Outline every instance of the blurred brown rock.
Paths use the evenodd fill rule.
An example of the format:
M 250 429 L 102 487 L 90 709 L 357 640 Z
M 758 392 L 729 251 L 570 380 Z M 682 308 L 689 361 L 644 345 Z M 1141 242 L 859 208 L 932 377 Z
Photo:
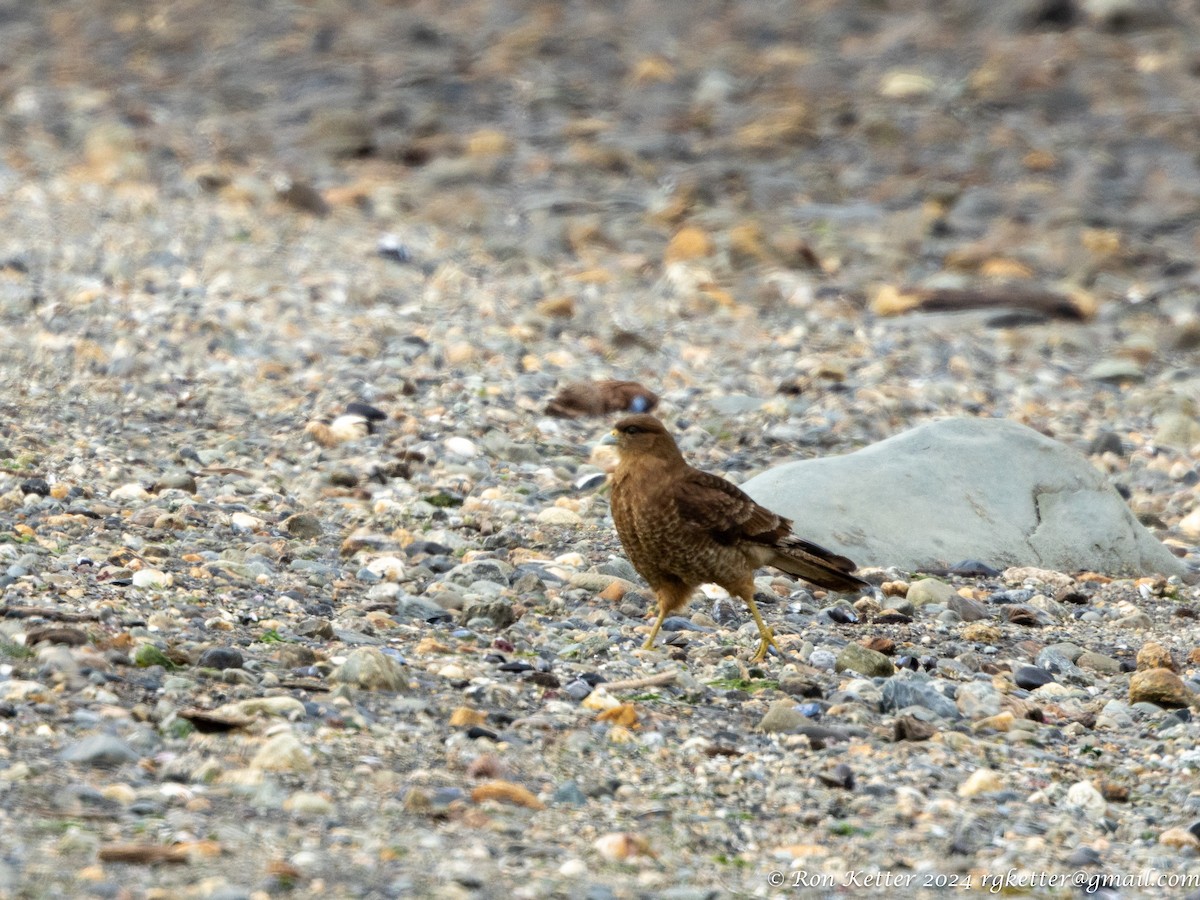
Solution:
M 550 400 L 546 408 L 547 415 L 565 418 L 577 418 L 585 416 L 600 416 L 618 412 L 649 412 L 655 408 L 659 400 L 657 395 L 637 382 L 616 380 L 606 380 L 595 382 L 578 382 L 564 385 L 555 397 Z

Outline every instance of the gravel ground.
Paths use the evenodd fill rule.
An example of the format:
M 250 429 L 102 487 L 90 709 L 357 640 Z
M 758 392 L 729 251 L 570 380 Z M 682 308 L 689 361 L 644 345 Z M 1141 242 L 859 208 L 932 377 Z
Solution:
M 1021 895 L 1188 896 L 1200 890 L 1199 588 L 1188 580 L 1020 569 L 925 573 L 867 569 L 875 597 L 823 595 L 776 573 L 759 573 L 763 612 L 792 659 L 748 666 L 758 635 L 745 610 L 716 591 L 696 598 L 653 651 L 641 650 L 654 600 L 620 553 L 604 489 L 609 418 L 549 418 L 545 405 L 565 383 L 621 377 L 647 385 L 692 462 L 739 482 L 780 461 L 849 451 L 947 415 L 1012 417 L 1091 455 L 1146 525 L 1194 569 L 1200 568 L 1200 269 L 1200 10 L 1194 2 L 842 3 L 318 3 L 291 6 L 66 2 L 0 4 L 0 755 L 0 897 L 547 897 L 938 896 L 966 888 Z M 1058 298 L 1049 314 L 1018 301 L 1036 289 Z

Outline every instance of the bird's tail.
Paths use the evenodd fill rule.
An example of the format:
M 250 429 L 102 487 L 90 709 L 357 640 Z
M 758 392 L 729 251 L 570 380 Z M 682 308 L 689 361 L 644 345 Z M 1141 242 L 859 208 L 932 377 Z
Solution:
M 786 537 L 774 546 L 775 554 L 767 563 L 788 573 L 797 576 L 826 589 L 848 592 L 861 590 L 870 587 L 868 583 L 852 574 L 856 566 L 853 561 L 811 542 L 795 537 Z

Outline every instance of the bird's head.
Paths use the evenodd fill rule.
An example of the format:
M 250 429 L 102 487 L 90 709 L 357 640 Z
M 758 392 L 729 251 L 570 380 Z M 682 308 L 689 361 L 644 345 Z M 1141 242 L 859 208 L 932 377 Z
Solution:
M 652 456 L 667 459 L 674 459 L 680 457 L 680 453 L 674 440 L 659 419 L 649 414 L 639 414 L 624 418 L 616 423 L 605 443 L 615 443 L 623 460 L 638 456 Z

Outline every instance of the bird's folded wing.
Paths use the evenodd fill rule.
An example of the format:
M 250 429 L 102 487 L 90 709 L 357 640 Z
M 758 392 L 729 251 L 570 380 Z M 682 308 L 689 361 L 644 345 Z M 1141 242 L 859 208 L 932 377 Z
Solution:
M 678 481 L 674 493 L 677 510 L 683 522 L 690 526 L 710 532 L 716 540 L 727 543 L 739 540 L 755 540 L 770 544 L 790 531 L 790 522 L 756 503 L 738 487 L 718 476 L 693 469 Z

